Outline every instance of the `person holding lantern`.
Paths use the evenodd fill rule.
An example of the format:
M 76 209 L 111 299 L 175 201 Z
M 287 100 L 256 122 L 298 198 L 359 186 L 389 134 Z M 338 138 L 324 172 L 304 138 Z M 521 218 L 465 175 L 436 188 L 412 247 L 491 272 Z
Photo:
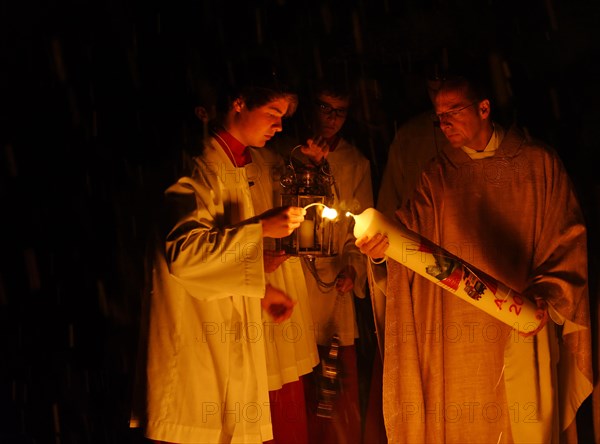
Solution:
M 328 67 L 329 71 L 314 83 L 303 109 L 308 123 L 299 131 L 306 136 L 300 142 L 301 159 L 310 168 L 327 176 L 324 181 L 330 186 L 328 205 L 337 210 L 339 216 L 335 223 L 335 254 L 304 257 L 302 263 L 309 294 L 309 299 L 321 363 L 312 373 L 303 377 L 306 395 L 309 435 L 310 443 L 355 442 L 361 435 L 361 419 L 359 390 L 358 359 L 355 342 L 359 335 L 354 297 L 365 298 L 367 293 L 366 282 L 366 260 L 355 245 L 351 219 L 344 215 L 346 211 L 359 212 L 374 205 L 370 162 L 360 150 L 343 137 L 342 130 L 350 112 L 352 94 L 351 89 L 343 80 L 345 76 L 332 67 Z M 276 147 L 285 157 L 290 155 L 289 148 L 298 144 L 288 142 L 286 147 L 281 141 Z

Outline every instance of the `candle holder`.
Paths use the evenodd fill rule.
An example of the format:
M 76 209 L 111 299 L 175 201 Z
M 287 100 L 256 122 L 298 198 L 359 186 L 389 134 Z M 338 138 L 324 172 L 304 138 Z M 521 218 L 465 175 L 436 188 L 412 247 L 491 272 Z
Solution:
M 295 206 L 304 208 L 306 212 L 301 226 L 288 236 L 279 240 L 281 249 L 290 255 L 315 257 L 332 256 L 337 255 L 337 234 L 336 230 L 337 212 L 327 206 L 332 204 L 334 195 L 331 191 L 334 181 L 333 177 L 329 172 L 329 166 L 325 158 L 319 166 L 293 158 L 293 153 L 300 145 L 292 149 L 286 171 L 280 181 L 281 189 L 281 206 Z
M 425 238 L 407 228 L 399 222 L 388 218 L 374 208 L 368 208 L 360 214 L 356 215 L 349 212 L 345 214 L 354 218 L 354 234 L 357 239 L 365 235 L 372 237 L 379 233 L 386 235 L 390 243 L 385 254 L 403 265 L 458 297 L 517 330 L 524 336 L 535 334 L 544 324 L 544 319 L 535 302 L 523 296 L 511 288 Z

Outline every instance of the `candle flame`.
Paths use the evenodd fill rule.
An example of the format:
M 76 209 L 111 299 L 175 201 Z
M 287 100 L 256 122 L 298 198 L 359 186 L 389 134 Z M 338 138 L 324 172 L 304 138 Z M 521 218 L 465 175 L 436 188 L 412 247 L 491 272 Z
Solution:
M 318 202 L 314 202 L 304 207 L 305 210 L 312 206 L 316 206 L 318 205 L 323 207 L 324 208 L 322 212 L 322 217 L 332 220 L 336 218 L 338 216 L 338 212 L 334 209 L 328 207 L 322 203 Z
M 338 215 L 337 211 L 334 209 L 326 207 L 324 207 L 322 214 L 323 217 L 331 220 L 335 219 Z

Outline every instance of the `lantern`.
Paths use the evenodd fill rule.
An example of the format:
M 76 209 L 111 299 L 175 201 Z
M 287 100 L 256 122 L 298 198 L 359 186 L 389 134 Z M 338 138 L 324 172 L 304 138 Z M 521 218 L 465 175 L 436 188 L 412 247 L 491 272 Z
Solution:
M 295 150 L 301 146 L 299 145 L 292 150 L 286 170 L 280 181 L 282 190 L 281 195 L 281 205 L 303 207 L 306 211 L 302 225 L 288 236 L 280 240 L 282 249 L 288 254 L 296 256 L 308 256 L 312 257 L 331 256 L 336 255 L 337 243 L 336 222 L 338 218 L 337 211 L 327 206 L 333 203 L 332 188 L 335 180 L 329 171 L 329 165 L 325 159 L 317 166 L 310 163 L 301 161 L 293 156 Z

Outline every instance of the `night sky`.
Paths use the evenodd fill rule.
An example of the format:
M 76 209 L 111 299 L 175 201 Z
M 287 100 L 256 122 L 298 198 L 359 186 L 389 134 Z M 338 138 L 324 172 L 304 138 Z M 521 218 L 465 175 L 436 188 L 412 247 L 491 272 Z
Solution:
M 176 176 L 181 123 L 192 77 L 201 74 L 216 75 L 217 67 L 248 57 L 267 54 L 275 57 L 293 83 L 301 84 L 315 75 L 326 61 L 335 60 L 364 85 L 349 133 L 371 159 L 376 190 L 396 125 L 429 105 L 415 68 L 416 59 L 441 46 L 466 49 L 494 62 L 490 75 L 500 74 L 496 111 L 499 119 L 514 121 L 558 150 L 576 185 L 589 226 L 590 250 L 590 285 L 593 319 L 596 323 L 600 178 L 592 158 L 599 150 L 598 137 L 593 135 L 600 118 L 599 26 L 600 2 L 579 0 L 444 0 L 220 1 L 26 1 L 1 2 L 0 9 L 0 202 L 2 210 L 0 295 L 0 443 L 117 443 L 142 442 L 127 426 L 144 271 L 144 246 L 156 197 Z M 592 442 L 589 404 L 582 412 L 582 442 Z M 362 343 L 368 360 L 372 342 Z

